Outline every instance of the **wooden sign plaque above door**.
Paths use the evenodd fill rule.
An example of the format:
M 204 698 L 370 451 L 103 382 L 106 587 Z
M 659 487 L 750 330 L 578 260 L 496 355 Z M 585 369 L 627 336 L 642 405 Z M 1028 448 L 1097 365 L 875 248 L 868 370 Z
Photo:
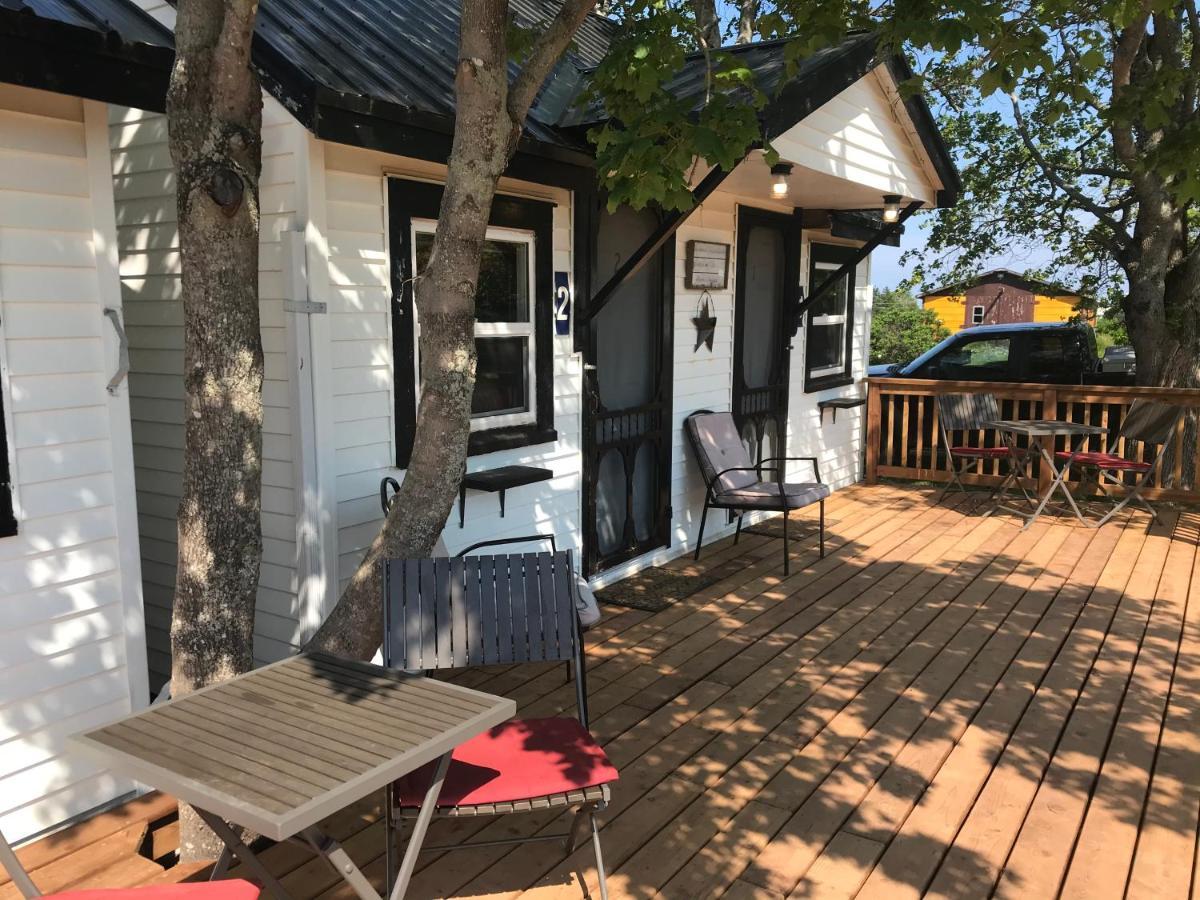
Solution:
M 730 244 L 692 240 L 687 242 L 686 249 L 685 285 L 686 289 L 726 289 L 728 284 Z

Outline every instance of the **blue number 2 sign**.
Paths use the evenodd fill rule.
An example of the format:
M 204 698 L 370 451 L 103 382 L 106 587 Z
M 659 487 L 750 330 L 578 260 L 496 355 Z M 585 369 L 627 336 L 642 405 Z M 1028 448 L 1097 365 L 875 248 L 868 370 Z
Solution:
M 555 333 L 558 336 L 570 336 L 571 294 L 568 272 L 556 271 L 554 275 L 555 292 L 553 301 Z

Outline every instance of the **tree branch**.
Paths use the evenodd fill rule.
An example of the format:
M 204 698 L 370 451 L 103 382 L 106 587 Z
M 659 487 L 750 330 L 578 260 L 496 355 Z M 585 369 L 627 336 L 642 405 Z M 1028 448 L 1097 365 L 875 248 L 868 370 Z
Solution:
M 1046 178 L 1054 185 L 1065 193 L 1081 208 L 1092 214 L 1112 231 L 1115 241 L 1119 244 L 1129 244 L 1130 237 L 1120 223 L 1112 215 L 1113 211 L 1100 205 L 1076 187 L 1062 178 L 1057 168 L 1050 164 L 1038 148 L 1029 131 L 1016 94 L 1009 94 L 1018 134 L 1026 148 Z
M 1120 103 L 1122 95 L 1131 84 L 1133 70 L 1144 41 L 1150 20 L 1153 5 L 1152 0 L 1143 0 L 1139 14 L 1126 29 L 1119 33 L 1113 52 L 1112 71 L 1112 93 L 1114 106 Z M 1114 120 L 1112 127 L 1114 147 L 1124 164 L 1132 170 L 1136 166 L 1139 156 L 1131 127 Z
M 514 125 L 517 139 L 523 129 L 525 120 L 532 104 L 546 79 L 571 42 L 576 32 L 596 5 L 596 0 L 565 0 L 554 19 L 535 43 L 524 65 L 509 89 L 507 104 L 508 114 Z

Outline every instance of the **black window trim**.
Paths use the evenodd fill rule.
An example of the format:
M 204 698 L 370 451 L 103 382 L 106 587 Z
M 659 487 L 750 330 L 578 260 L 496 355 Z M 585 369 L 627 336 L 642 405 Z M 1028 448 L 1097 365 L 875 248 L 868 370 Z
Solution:
M 409 464 L 416 426 L 416 391 L 415 376 L 416 342 L 413 330 L 412 250 L 412 219 L 437 219 L 443 192 L 443 185 L 388 175 L 387 184 L 390 270 L 395 431 L 395 465 L 402 470 Z M 551 323 L 553 295 L 553 202 L 499 194 L 494 199 L 489 225 L 533 232 L 535 241 L 535 270 L 534 339 L 536 351 L 535 406 L 536 419 L 534 423 L 471 432 L 468 446 L 469 456 L 557 441 L 553 415 L 553 369 L 555 349 Z
M 808 353 L 814 308 L 810 307 L 805 316 L 806 333 L 804 367 L 804 392 L 808 393 L 853 384 L 853 338 L 856 280 L 856 269 L 852 269 L 848 274 L 845 332 L 844 370 L 840 373 L 832 373 L 818 377 L 811 376 L 810 357 Z M 842 264 L 853 259 L 858 251 L 856 247 L 812 241 L 809 245 L 809 290 L 815 289 L 817 281 L 815 263 L 827 263 Z

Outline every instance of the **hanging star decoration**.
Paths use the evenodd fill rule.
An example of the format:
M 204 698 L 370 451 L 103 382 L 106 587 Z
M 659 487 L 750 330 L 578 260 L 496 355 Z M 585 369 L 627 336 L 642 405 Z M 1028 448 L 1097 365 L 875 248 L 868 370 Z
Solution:
M 694 352 L 698 351 L 701 345 L 706 345 L 710 352 L 712 352 L 717 320 L 716 316 L 710 312 L 709 295 L 705 292 L 696 316 L 691 320 L 697 330 L 697 335 Z

